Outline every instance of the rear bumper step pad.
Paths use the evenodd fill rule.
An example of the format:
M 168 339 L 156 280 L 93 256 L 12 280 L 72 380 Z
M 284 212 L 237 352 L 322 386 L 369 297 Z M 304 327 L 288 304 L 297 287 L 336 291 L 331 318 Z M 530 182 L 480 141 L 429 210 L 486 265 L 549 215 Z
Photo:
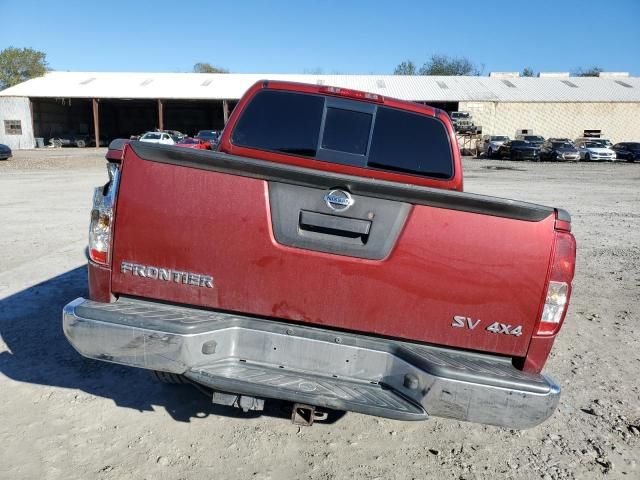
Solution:
M 101 303 L 78 298 L 63 308 L 64 333 L 77 351 L 87 357 L 143 368 L 177 373 L 217 390 L 266 398 L 276 398 L 330 408 L 405 420 L 424 420 L 430 415 L 514 428 L 529 428 L 542 422 L 552 414 L 559 400 L 560 388 L 545 375 L 524 373 L 514 368 L 508 358 L 459 351 L 281 322 L 121 297 L 116 303 Z
M 317 406 L 340 410 L 356 411 L 373 415 L 401 420 L 424 420 L 428 416 L 422 407 L 380 384 L 351 381 L 342 379 L 323 377 L 282 369 L 230 360 L 211 366 L 191 369 L 184 374 L 192 380 L 217 390 L 268 398 L 277 398 L 294 402 L 303 402 Z

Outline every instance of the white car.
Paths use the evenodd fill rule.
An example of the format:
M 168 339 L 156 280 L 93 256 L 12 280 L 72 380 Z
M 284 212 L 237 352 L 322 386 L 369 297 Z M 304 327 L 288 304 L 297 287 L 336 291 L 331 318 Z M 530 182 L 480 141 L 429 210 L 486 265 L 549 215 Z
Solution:
M 616 159 L 616 155 L 613 150 L 596 141 L 585 141 L 577 144 L 576 147 L 579 152 L 581 160 L 590 161 L 592 160 L 597 161 L 613 161 Z
M 509 140 L 509 136 L 489 135 L 484 135 L 479 143 L 478 149 L 480 152 L 485 154 L 488 158 L 492 158 L 497 152 L 500 146 Z
M 601 144 L 605 147 L 609 148 L 613 146 L 613 144 L 609 139 L 597 137 L 578 137 L 574 142 L 576 145 L 580 143 L 587 142 L 596 142 Z
M 175 145 L 175 141 L 168 133 L 160 132 L 147 132 L 140 137 L 139 141 L 144 142 L 161 144 L 170 145 Z

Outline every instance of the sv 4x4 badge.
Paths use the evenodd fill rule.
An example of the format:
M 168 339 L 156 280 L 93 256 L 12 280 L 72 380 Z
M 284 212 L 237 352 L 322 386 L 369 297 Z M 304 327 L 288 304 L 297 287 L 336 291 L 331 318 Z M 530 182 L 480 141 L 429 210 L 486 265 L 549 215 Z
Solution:
M 507 324 L 496 322 L 494 322 L 485 328 L 485 331 L 496 334 L 501 334 L 517 336 L 522 336 L 522 326 L 518 325 L 514 326 Z M 474 330 L 481 323 L 480 319 L 475 320 L 469 317 L 461 316 L 454 316 L 451 326 L 457 328 L 465 328 L 470 330 Z

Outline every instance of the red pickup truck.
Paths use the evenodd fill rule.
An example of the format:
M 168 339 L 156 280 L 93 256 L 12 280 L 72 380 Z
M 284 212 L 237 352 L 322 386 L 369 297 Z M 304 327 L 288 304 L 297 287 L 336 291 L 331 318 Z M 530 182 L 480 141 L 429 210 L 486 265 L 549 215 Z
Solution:
M 191 381 L 212 390 L 213 402 L 260 410 L 268 398 L 295 402 L 294 414 L 312 422 L 315 407 L 363 413 L 404 420 L 422 420 L 431 415 L 514 428 L 533 427 L 549 417 L 558 404 L 560 388 L 541 372 L 566 313 L 575 265 L 575 244 L 569 215 L 562 209 L 462 192 L 462 164 L 451 121 L 445 112 L 431 107 L 347 89 L 264 80 L 254 85 L 237 105 L 223 133 L 217 151 L 199 151 L 139 142 L 113 142 L 107 155 L 110 181 L 95 191 L 89 238 L 89 299 L 78 298 L 63 308 L 63 327 L 68 340 L 83 356 L 151 370 L 161 379 Z

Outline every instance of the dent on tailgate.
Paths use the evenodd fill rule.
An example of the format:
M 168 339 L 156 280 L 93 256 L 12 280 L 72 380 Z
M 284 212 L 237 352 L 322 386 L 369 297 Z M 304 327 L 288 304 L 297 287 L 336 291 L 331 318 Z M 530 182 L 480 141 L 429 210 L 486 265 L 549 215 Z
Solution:
M 279 245 L 273 234 L 267 182 L 263 180 L 141 160 L 130 147 L 126 153 L 118 203 L 127 207 L 120 209 L 116 218 L 112 290 L 118 293 L 277 318 L 432 343 L 517 356 L 525 355 L 537 318 L 546 279 L 554 233 L 554 214 L 537 223 L 414 204 L 393 248 L 383 260 L 368 260 Z M 213 289 L 167 281 L 155 281 L 120 271 L 124 262 L 213 276 Z M 522 327 L 521 336 L 492 333 L 485 328 L 495 322 Z M 455 316 L 471 319 L 465 328 L 451 327 Z

